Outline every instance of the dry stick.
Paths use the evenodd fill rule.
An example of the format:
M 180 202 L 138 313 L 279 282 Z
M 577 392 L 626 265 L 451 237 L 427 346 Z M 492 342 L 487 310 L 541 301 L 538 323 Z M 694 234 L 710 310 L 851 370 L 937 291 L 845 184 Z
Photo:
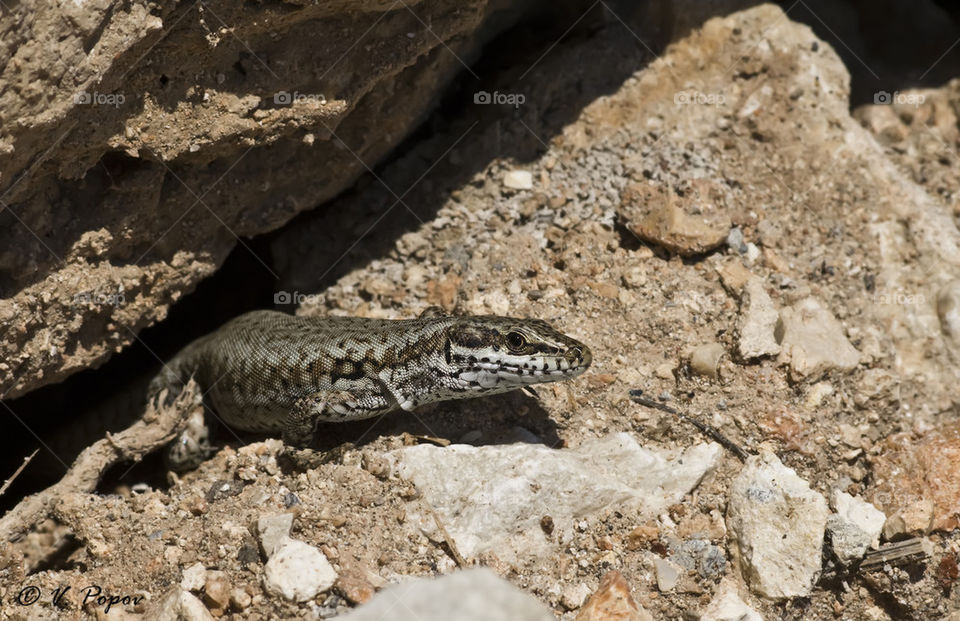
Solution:
M 430 504 L 425 501 L 423 503 L 427 508 L 433 517 L 435 524 L 442 535 L 448 549 L 448 551 L 458 567 L 462 568 L 467 566 L 467 562 L 461 554 L 456 546 L 454 541 L 446 529 L 438 514 Z
M 860 573 L 877 570 L 888 564 L 897 565 L 918 561 L 930 556 L 929 544 L 919 537 L 908 540 L 886 544 L 875 550 L 868 551 L 859 566 Z
M 717 429 L 690 416 L 675 409 L 643 396 L 642 390 L 636 389 L 629 391 L 630 398 L 636 403 L 664 411 L 672 414 L 688 422 L 693 425 L 700 431 L 717 442 L 735 454 L 741 461 L 745 461 L 749 454 L 748 452 L 725 436 Z
M 89 493 L 95 489 L 105 471 L 115 464 L 125 460 L 139 460 L 149 453 L 172 441 L 185 426 L 189 416 L 195 408 L 201 407 L 201 395 L 195 382 L 191 380 L 170 406 L 166 406 L 150 403 L 141 419 L 123 431 L 100 440 L 83 450 L 61 480 L 41 492 L 27 497 L 0 519 L 0 542 L 10 541 L 28 531 L 36 524 L 52 513 L 60 499 L 71 493 Z M 161 393 L 158 403 L 163 402 L 166 393 Z
M 22 472 L 39 451 L 39 448 L 34 450 L 35 451 L 25 458 L 23 462 L 13 474 L 10 478 L 5 481 L 2 487 L 0 487 L 0 496 L 2 496 L 13 482 Z

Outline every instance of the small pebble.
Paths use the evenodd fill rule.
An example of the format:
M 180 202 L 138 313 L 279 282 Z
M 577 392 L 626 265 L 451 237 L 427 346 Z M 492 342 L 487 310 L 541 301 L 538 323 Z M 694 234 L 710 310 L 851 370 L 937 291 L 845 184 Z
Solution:
M 530 172 L 521 170 L 513 170 L 506 173 L 503 178 L 503 185 L 508 188 L 519 190 L 527 190 L 533 188 L 532 175 Z

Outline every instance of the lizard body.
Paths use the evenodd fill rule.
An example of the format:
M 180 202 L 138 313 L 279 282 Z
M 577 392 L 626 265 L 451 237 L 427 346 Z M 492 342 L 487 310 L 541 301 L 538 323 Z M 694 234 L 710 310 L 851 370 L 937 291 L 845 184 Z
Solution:
M 239 430 L 282 434 L 285 444 L 308 446 L 318 422 L 360 420 L 398 409 L 409 410 L 426 403 L 500 393 L 530 385 L 573 377 L 588 369 L 592 359 L 589 348 L 539 320 L 489 316 L 445 316 L 430 308 L 419 319 L 387 320 L 339 317 L 298 317 L 274 311 L 255 311 L 237 317 L 214 332 L 195 341 L 178 353 L 151 382 L 149 393 L 152 397 L 167 387 L 169 400 L 193 376 L 208 403 L 224 423 Z M 180 455 L 170 461 L 197 459 Z

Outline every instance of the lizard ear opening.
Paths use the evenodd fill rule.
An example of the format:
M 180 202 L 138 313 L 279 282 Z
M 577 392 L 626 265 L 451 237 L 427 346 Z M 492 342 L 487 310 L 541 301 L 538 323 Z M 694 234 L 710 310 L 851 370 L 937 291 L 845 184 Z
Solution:
M 428 306 L 417 318 L 424 319 L 446 317 L 450 314 L 438 306 Z

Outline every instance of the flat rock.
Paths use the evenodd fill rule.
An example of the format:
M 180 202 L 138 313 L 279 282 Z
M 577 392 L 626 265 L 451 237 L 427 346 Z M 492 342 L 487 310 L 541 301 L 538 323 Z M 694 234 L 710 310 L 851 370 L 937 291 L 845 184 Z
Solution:
M 780 363 L 789 363 L 791 378 L 798 381 L 817 378 L 831 370 L 850 371 L 859 364 L 860 355 L 847 338 L 839 321 L 817 299 L 810 297 L 802 300 L 790 307 L 782 309 L 776 328 L 776 337 L 781 346 Z
M 775 335 L 779 314 L 772 300 L 765 290 L 762 279 L 751 277 L 744 285 L 741 297 L 741 312 L 738 325 L 738 351 L 741 358 L 745 360 L 750 360 L 767 356 L 774 356 L 780 353 L 781 349 Z
M 426 500 L 442 517 L 445 527 L 463 555 L 469 557 L 491 549 L 502 557 L 536 554 L 554 545 L 545 536 L 539 525 L 541 518 L 550 515 L 556 528 L 555 537 L 560 543 L 571 534 L 573 522 L 614 507 L 631 508 L 644 516 L 654 516 L 669 505 L 678 502 L 716 465 L 722 450 L 716 443 L 694 445 L 673 458 L 642 448 L 628 433 L 619 433 L 586 442 L 575 449 L 552 449 L 541 445 L 521 444 L 486 446 L 453 445 L 446 447 L 422 445 L 400 449 L 392 454 L 399 475 L 415 484 Z M 429 535 L 435 524 L 431 516 L 424 515 L 419 527 Z
M 457 572 L 435 579 L 417 579 L 387 588 L 376 594 L 370 601 L 340 618 L 344 621 L 376 621 L 405 618 L 420 621 L 447 621 L 453 619 L 460 621 L 555 621 L 555 617 L 543 604 L 499 577 L 489 569 L 478 568 Z
M 748 458 L 745 467 L 732 484 L 728 503 L 727 526 L 733 541 L 732 551 L 738 559 L 740 569 L 751 590 L 766 598 L 779 599 L 809 595 L 819 576 L 825 524 L 829 513 L 825 499 L 770 452 Z
M 644 240 L 663 247 L 682 256 L 691 256 L 705 253 L 725 243 L 731 227 L 731 221 L 726 208 L 727 197 L 723 186 L 708 180 L 699 179 L 690 182 L 690 187 L 684 189 L 681 194 L 669 187 L 644 183 L 636 183 L 627 187 L 622 195 L 619 215 L 629 229 Z

